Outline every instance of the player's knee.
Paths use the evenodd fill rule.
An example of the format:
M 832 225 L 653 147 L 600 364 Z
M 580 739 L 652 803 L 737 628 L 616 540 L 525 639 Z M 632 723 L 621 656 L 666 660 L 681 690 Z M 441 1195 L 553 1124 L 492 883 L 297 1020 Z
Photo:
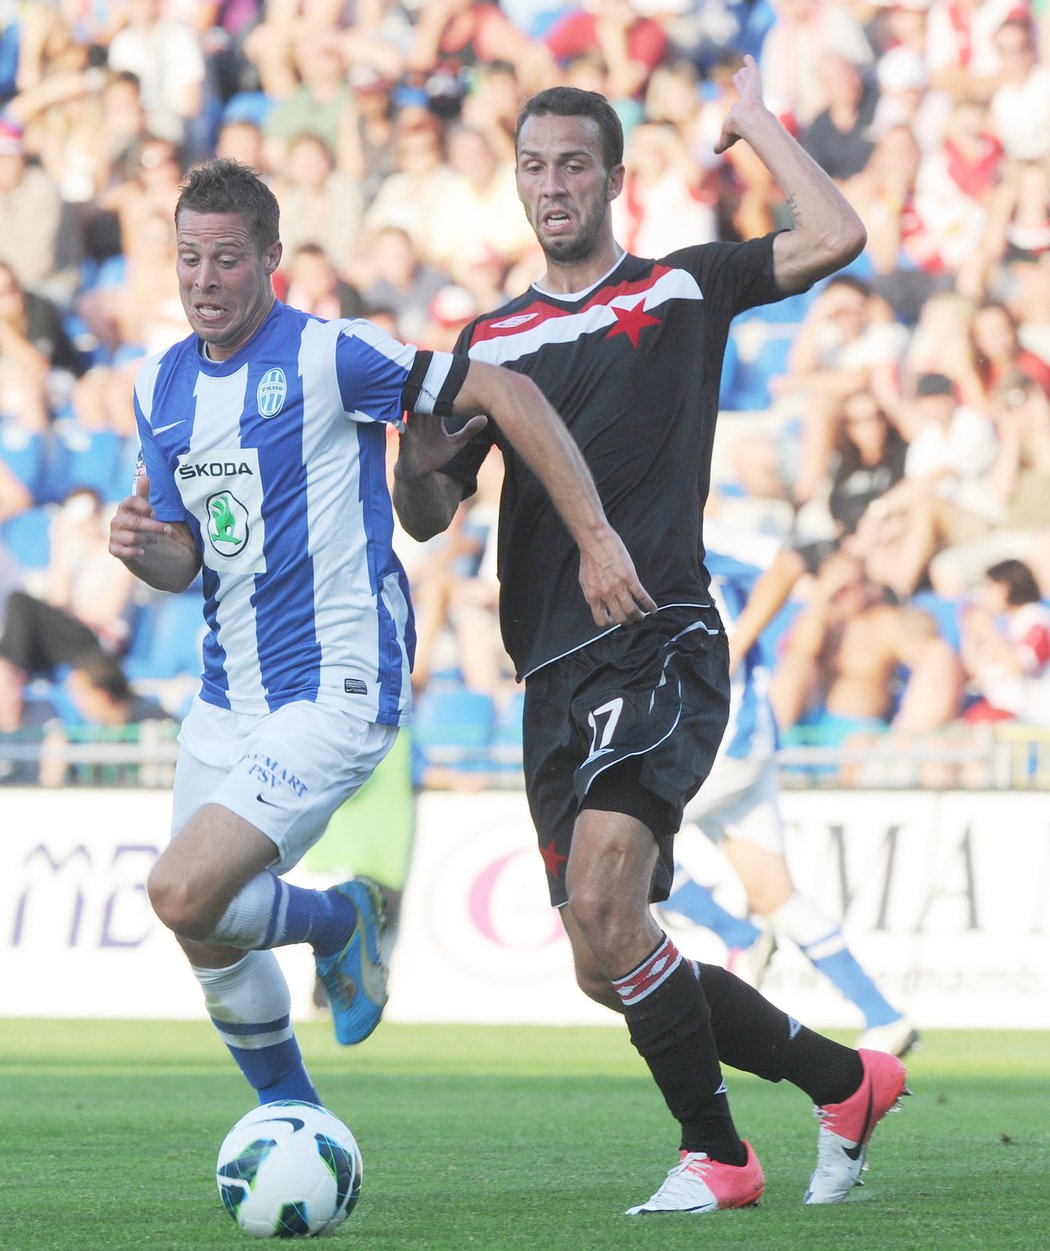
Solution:
M 205 941 L 215 927 L 213 919 L 204 915 L 200 898 L 186 882 L 178 880 L 174 875 L 168 872 L 162 861 L 156 864 L 146 880 L 147 894 L 154 912 L 164 926 L 178 935 L 196 941 Z

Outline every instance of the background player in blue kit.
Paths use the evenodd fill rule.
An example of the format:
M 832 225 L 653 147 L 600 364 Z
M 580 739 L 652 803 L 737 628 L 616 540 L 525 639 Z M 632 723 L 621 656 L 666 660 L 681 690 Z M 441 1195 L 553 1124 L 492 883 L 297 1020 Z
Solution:
M 648 905 L 668 895 L 674 842 L 685 805 L 707 777 L 727 720 L 728 678 L 726 638 L 708 592 L 701 537 L 724 349 L 733 315 L 803 289 L 852 260 L 864 246 L 865 228 L 831 180 L 812 162 L 763 103 L 757 66 L 750 56 L 733 79 L 739 97 L 725 116 L 717 151 L 745 139 L 776 179 L 794 219 L 794 228 L 758 239 L 685 248 L 657 261 L 627 255 L 612 234 L 611 203 L 624 189 L 623 134 L 616 113 L 602 96 L 570 88 L 552 88 L 527 101 L 517 121 L 517 190 L 545 255 L 546 273 L 526 293 L 467 326 L 456 349 L 531 376 L 560 411 L 592 470 L 608 515 L 632 553 L 641 580 L 659 607 L 641 622 L 598 630 L 572 578 L 571 541 L 532 473 L 496 431 L 481 432 L 452 460 L 411 425 L 403 437 L 393 500 L 407 532 L 422 540 L 447 527 L 494 440 L 506 461 L 499 534 L 500 615 L 504 644 L 525 684 L 524 759 L 527 793 L 551 892 L 571 941 L 579 985 L 591 998 L 619 1011 L 680 1129 L 679 1160 L 652 1198 L 629 1212 L 703 1212 L 757 1203 L 764 1186 L 763 1169 L 732 1121 L 720 1062 L 800 1086 L 820 1110 L 818 1158 L 805 1201 L 839 1203 L 858 1182 L 871 1132 L 904 1090 L 904 1068 L 895 1057 L 845 1048 L 806 1029 L 720 967 L 694 968 L 660 929 Z
M 112 520 L 109 549 L 143 580 L 160 590 L 182 591 L 202 572 L 206 636 L 201 690 L 182 726 L 173 797 L 173 838 L 152 869 L 147 890 L 158 917 L 176 934 L 203 988 L 211 1019 L 261 1101 L 290 1097 L 319 1102 L 290 1026 L 288 988 L 271 948 L 304 941 L 312 944 L 341 1043 L 357 1043 L 376 1028 L 387 996 L 376 891 L 360 879 L 321 893 L 289 885 L 280 878 L 321 835 L 331 814 L 371 776 L 410 714 L 414 632 L 405 574 L 391 548 L 393 518 L 385 471 L 386 428 L 410 410 L 435 444 L 453 452 L 491 417 L 542 476 L 579 547 L 581 589 L 597 623 L 627 622 L 651 606 L 625 549 L 607 521 L 582 456 L 536 385 L 504 370 L 402 345 L 362 320 L 325 322 L 276 301 L 271 280 L 281 256 L 277 201 L 252 169 L 220 159 L 192 169 L 177 203 L 178 275 L 183 305 L 194 334 L 144 364 L 135 383 L 135 406 L 145 473 Z M 446 436 L 441 418 L 453 413 L 470 419 L 458 435 Z
M 705 886 L 694 880 L 678 862 L 673 891 L 660 909 L 684 917 L 724 937 L 729 946 L 751 947 L 768 961 L 771 941 L 784 936 L 794 942 L 813 964 L 863 1014 L 865 1025 L 858 1046 L 904 1056 L 918 1041 L 918 1032 L 904 1015 L 888 1001 L 848 947 L 841 925 L 796 888 L 788 867 L 775 757 L 779 737 L 768 695 L 770 675 L 757 640 L 761 632 L 784 603 L 804 569 L 803 558 L 771 536 L 736 530 L 705 518 L 705 563 L 711 575 L 711 591 L 729 637 L 731 686 L 729 722 L 711 773 L 684 813 L 684 824 L 695 824 L 722 849 L 744 885 L 751 909 L 767 919 L 766 930 L 723 909 Z M 756 966 L 745 979 L 758 986 L 761 970 Z M 742 977 L 746 974 L 732 962 L 728 967 Z

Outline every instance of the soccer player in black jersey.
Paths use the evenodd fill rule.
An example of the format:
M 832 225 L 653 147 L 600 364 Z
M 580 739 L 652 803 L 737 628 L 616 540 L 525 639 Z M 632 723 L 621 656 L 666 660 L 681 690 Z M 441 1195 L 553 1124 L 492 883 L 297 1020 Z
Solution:
M 560 907 L 583 992 L 624 1015 L 630 1035 L 681 1128 L 678 1162 L 652 1197 L 629 1213 L 710 1211 L 756 1203 L 765 1188 L 761 1166 L 732 1123 L 721 1063 L 800 1086 L 820 1115 L 817 1165 L 805 1196 L 807 1203 L 839 1203 L 859 1181 L 872 1129 L 904 1092 L 905 1071 L 896 1057 L 844 1047 L 804 1028 L 726 970 L 685 960 L 658 926 L 648 905 L 669 892 L 673 841 L 685 804 L 706 778 L 724 729 L 728 706 L 727 639 L 708 595 L 701 534 L 724 348 L 734 314 L 804 289 L 852 260 L 865 245 L 864 227 L 841 194 L 764 105 L 757 64 L 749 57 L 734 79 L 739 98 L 726 115 L 717 151 L 746 140 L 775 177 L 794 219 L 793 228 L 748 242 L 696 245 L 655 261 L 626 254 L 613 237 L 610 205 L 623 188 L 622 131 L 615 113 L 602 96 L 565 87 L 543 91 L 522 107 L 516 138 L 518 192 L 546 257 L 546 274 L 525 293 L 465 328 L 457 350 L 531 376 L 560 411 L 592 471 L 610 521 L 620 534 L 656 611 L 622 605 L 623 624 L 598 622 L 578 588 L 578 562 L 569 537 L 536 479 L 494 425 L 475 418 L 475 436 L 457 452 L 436 418 L 408 423 L 395 471 L 394 503 L 409 534 L 424 540 L 447 526 L 494 442 L 505 456 L 498 553 L 503 640 L 525 683 L 524 759 L 527 793 L 554 906 Z

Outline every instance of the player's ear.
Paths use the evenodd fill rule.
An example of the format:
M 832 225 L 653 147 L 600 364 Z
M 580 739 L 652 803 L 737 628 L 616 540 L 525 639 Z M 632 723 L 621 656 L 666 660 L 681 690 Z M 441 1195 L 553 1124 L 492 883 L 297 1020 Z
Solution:
M 623 188 L 625 175 L 625 167 L 622 163 L 613 167 L 609 172 L 607 176 L 607 184 L 606 199 L 610 202 L 616 199 L 621 193 Z
M 283 253 L 283 244 L 279 241 L 275 241 L 267 250 L 264 259 L 265 267 L 268 274 L 272 275 L 278 267 Z

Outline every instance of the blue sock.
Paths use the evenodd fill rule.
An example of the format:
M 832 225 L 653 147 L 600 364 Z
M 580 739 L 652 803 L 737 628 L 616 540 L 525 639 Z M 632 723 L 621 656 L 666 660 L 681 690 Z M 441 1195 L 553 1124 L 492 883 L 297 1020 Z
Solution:
M 229 905 L 208 941 L 250 950 L 264 949 L 306 942 L 312 945 L 316 955 L 327 956 L 340 949 L 356 925 L 356 910 L 351 900 L 334 890 L 320 891 L 291 885 L 271 872 L 263 872 L 248 882 Z
M 899 1020 L 902 1015 L 885 998 L 848 948 L 844 947 L 839 951 L 823 957 L 815 958 L 806 949 L 802 949 L 814 965 L 844 996 L 855 1004 L 864 1015 L 867 1029 Z
M 739 917 L 729 912 L 718 904 L 708 888 L 688 878 L 661 906 L 684 915 L 696 924 L 711 931 L 730 948 L 745 948 L 751 946 L 762 935 L 762 930 L 748 919 Z
M 295 1099 L 321 1103 L 307 1072 L 290 1021 L 290 999 L 287 984 L 272 951 L 250 951 L 234 965 L 223 969 L 192 968 L 204 991 L 206 1005 L 214 1026 L 250 1085 L 256 1090 L 260 1103 L 281 1099 Z

